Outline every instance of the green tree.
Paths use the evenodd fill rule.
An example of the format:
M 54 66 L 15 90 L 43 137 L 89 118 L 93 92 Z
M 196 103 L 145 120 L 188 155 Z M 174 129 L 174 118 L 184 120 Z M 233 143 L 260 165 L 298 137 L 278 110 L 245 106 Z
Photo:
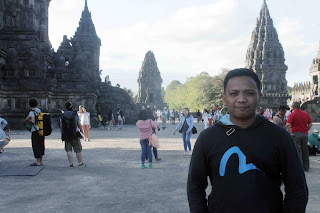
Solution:
M 128 89 L 124 87 L 123 90 L 125 90 L 130 96 L 134 103 L 135 102 L 137 101 L 137 94 L 136 94 L 130 89 Z
M 186 83 L 182 84 L 178 81 L 172 81 L 167 87 L 165 91 L 165 100 L 168 104 L 170 108 L 173 108 L 179 110 L 183 109 L 184 107 L 188 107 L 192 111 L 201 110 L 205 108 L 208 109 L 214 108 L 216 106 L 222 107 L 221 95 L 223 91 L 223 82 L 225 76 L 229 70 L 223 69 L 219 75 L 212 77 L 206 72 L 203 72 L 194 77 L 188 78 Z

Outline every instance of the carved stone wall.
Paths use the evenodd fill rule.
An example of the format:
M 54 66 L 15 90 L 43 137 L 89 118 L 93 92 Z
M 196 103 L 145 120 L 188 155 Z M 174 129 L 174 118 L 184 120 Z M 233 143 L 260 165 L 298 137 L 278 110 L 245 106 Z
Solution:
M 101 41 L 97 35 L 86 0 L 84 9 L 75 35 L 70 40 L 65 35 L 57 52 L 54 52 L 48 38 L 48 9 L 50 0 L 35 0 L 23 1 L 1 0 L 0 3 L 0 116 L 6 118 L 12 128 L 24 128 L 24 120 L 30 108 L 27 101 L 31 98 L 37 98 L 39 107 L 42 111 L 51 112 L 54 127 L 58 126 L 60 116 L 66 101 L 71 101 L 77 111 L 77 106 L 81 104 L 87 107 L 92 117 L 91 121 L 93 126 L 98 126 L 97 113 L 99 105 L 103 107 L 104 102 L 108 108 L 116 109 L 115 105 L 111 104 L 121 105 L 128 117 L 132 115 L 135 120 L 134 114 L 137 114 L 136 110 L 136 106 L 127 103 L 131 98 L 120 89 L 103 89 L 100 76 L 99 61 Z M 113 103 L 101 95 L 106 93 L 116 101 Z

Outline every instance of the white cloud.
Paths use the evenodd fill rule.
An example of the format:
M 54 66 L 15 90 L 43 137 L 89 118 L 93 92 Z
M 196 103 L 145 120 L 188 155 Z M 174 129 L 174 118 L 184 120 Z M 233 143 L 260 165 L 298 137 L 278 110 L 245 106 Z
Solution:
M 154 23 L 143 21 L 130 26 L 124 26 L 113 28 L 108 28 L 103 31 L 100 36 L 103 43 L 101 50 L 101 66 L 105 74 L 111 74 L 115 79 L 121 69 L 125 72 L 135 72 L 137 77 L 145 54 L 149 50 L 153 50 L 163 79 L 166 79 L 163 86 L 169 84 L 173 76 L 183 76 L 182 81 L 187 77 L 193 76 L 199 72 L 206 71 L 213 75 L 219 73 L 223 67 L 244 66 L 246 49 L 249 42 L 249 33 L 237 35 L 231 35 L 234 28 L 238 23 L 236 16 L 238 5 L 237 0 L 221 0 L 212 4 L 180 9 L 168 18 Z M 137 87 L 137 83 L 134 83 L 132 87 Z M 119 84 L 124 85 L 125 81 Z M 174 71 L 175 75 L 171 75 Z

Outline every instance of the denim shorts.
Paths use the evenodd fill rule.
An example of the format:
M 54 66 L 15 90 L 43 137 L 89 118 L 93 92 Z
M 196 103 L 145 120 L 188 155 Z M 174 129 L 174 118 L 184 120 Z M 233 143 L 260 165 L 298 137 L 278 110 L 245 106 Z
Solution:
M 4 141 L 0 141 L 0 147 L 1 147 L 7 143 L 6 140 L 2 140 Z

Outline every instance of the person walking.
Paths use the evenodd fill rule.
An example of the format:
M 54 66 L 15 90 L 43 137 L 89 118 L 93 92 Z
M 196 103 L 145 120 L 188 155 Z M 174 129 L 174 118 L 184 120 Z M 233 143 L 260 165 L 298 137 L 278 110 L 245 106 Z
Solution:
M 302 166 L 293 140 L 286 130 L 270 122 L 261 115 L 256 115 L 256 110 L 260 103 L 262 97 L 261 90 L 261 83 L 257 74 L 249 69 L 242 68 L 229 71 L 224 79 L 222 100 L 224 105 L 228 107 L 229 115 L 224 116 L 212 127 L 202 131 L 196 141 L 190 164 L 187 185 L 187 196 L 191 213 L 200 213 L 216 212 L 220 213 L 229 212 L 262 213 L 260 212 L 273 213 L 288 212 L 301 213 L 305 212 L 308 199 L 308 189 Z M 207 198 L 206 190 L 209 178 L 212 186 L 210 194 Z M 280 189 L 283 182 L 285 190 Z
M 80 121 L 79 117 L 76 112 L 72 111 L 73 110 L 73 106 L 71 102 L 67 102 L 66 101 L 65 106 L 66 111 L 65 111 L 60 119 L 60 126 L 61 138 L 65 143 L 65 150 L 67 153 L 67 155 L 69 163 L 69 167 L 73 169 L 73 160 L 72 149 L 76 154 L 76 155 L 78 162 L 78 166 L 80 167 L 84 167 L 85 165 L 82 160 L 82 153 L 81 155 L 82 148 L 80 140 L 80 136 L 81 128 Z
M 31 108 L 31 110 L 26 118 L 26 120 L 30 122 L 32 124 L 31 131 L 31 139 L 33 152 L 36 159 L 36 162 L 29 165 L 32 166 L 42 166 L 43 157 L 45 153 L 45 140 L 44 136 L 40 136 L 38 132 L 39 128 L 37 122 L 37 117 L 41 112 L 42 111 L 38 108 L 37 107 L 38 103 L 36 99 L 30 99 L 29 101 L 29 105 Z
M 109 110 L 108 117 L 109 126 L 109 130 L 113 130 L 114 117 L 113 114 L 112 110 Z
M 163 109 L 161 114 L 162 126 L 162 130 L 165 130 L 166 128 L 167 114 L 167 107 L 163 107 L 165 108 Z
M 123 129 L 123 125 L 125 121 L 125 118 L 122 110 L 120 110 L 118 116 L 118 130 L 122 130 Z
M 139 129 L 140 133 L 140 137 L 141 153 L 141 168 L 146 168 L 145 164 L 145 160 L 147 156 L 148 157 L 149 163 L 149 168 L 152 168 L 152 156 L 151 147 L 149 144 L 149 137 L 152 135 L 153 131 L 152 129 L 156 129 L 158 124 L 151 119 L 149 119 L 149 114 L 147 110 L 141 110 L 141 112 L 139 114 L 139 119 L 136 124 L 136 125 Z
M 202 117 L 204 125 L 204 129 L 207 129 L 209 124 L 209 115 L 207 110 L 205 109 L 204 108 Z
M 192 155 L 191 144 L 190 139 L 192 134 L 192 130 L 194 123 L 194 119 L 192 115 L 190 113 L 189 115 L 189 110 L 188 108 L 184 108 L 183 111 L 183 115 L 181 118 L 181 120 L 176 128 L 176 129 L 173 134 L 175 135 L 175 133 L 179 130 L 181 131 L 182 135 L 183 142 L 184 146 L 184 151 L 185 149 L 184 155 Z M 189 151 L 187 151 L 187 148 L 189 148 Z
M 8 145 L 11 139 L 10 134 L 10 130 L 7 128 L 8 122 L 4 119 L 0 117 L 0 154 L 4 152 L 4 149 L 3 148 L 7 145 Z
M 199 123 L 201 119 L 201 115 L 200 110 L 197 110 L 197 114 L 196 112 L 197 118 L 197 123 Z
M 80 119 L 81 123 L 82 131 L 84 135 L 84 141 L 88 142 L 89 140 L 90 142 L 89 137 L 90 120 L 90 112 L 88 112 L 86 107 L 83 106 L 82 108 L 82 112 L 80 114 Z
M 303 165 L 303 167 L 305 171 L 309 171 L 309 160 L 308 139 L 308 132 L 311 128 L 312 126 L 312 122 L 310 117 L 308 113 L 304 111 L 301 110 L 299 102 L 293 102 L 292 106 L 293 110 L 293 111 L 289 116 L 287 122 L 287 129 L 290 131 L 295 142 L 298 150 L 299 156 Z

